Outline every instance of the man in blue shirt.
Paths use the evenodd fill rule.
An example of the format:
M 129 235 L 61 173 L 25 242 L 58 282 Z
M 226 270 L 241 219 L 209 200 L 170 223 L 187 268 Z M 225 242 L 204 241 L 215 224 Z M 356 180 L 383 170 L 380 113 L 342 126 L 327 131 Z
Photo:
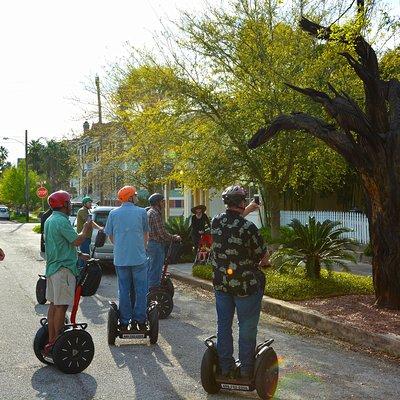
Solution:
M 111 211 L 107 220 L 105 231 L 114 245 L 114 263 L 118 280 L 119 296 L 120 327 L 121 331 L 138 330 L 144 330 L 147 317 L 146 313 L 147 305 L 146 297 L 148 292 L 147 277 L 147 262 L 146 249 L 149 229 L 146 210 L 135 205 L 137 201 L 137 190 L 132 186 L 125 186 L 118 191 L 118 198 L 122 203 L 120 207 Z

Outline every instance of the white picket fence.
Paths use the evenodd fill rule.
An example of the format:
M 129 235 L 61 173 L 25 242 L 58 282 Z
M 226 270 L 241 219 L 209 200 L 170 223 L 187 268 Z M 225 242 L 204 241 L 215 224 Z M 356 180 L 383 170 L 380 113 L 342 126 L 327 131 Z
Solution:
M 361 213 L 328 211 L 280 211 L 280 220 L 281 226 L 288 225 L 293 219 L 297 219 L 302 223 L 308 223 L 309 216 L 314 217 L 317 221 L 322 222 L 328 219 L 335 222 L 341 222 L 342 226 L 352 229 L 352 231 L 343 235 L 352 238 L 363 244 L 369 243 L 369 224 L 366 215 Z

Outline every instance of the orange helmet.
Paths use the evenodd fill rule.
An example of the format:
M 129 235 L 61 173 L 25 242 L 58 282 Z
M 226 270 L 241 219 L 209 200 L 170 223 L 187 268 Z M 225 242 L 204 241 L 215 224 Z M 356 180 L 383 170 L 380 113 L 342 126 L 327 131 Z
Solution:
M 118 192 L 118 199 L 122 202 L 126 202 L 130 199 L 129 198 L 134 196 L 137 195 L 137 192 L 135 187 L 133 186 L 123 186 Z

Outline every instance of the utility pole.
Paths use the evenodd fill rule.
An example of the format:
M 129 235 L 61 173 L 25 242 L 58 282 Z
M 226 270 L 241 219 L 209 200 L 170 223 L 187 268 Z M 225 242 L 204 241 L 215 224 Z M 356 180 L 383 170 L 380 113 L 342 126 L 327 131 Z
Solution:
M 99 159 L 100 165 L 100 177 L 99 181 L 100 195 L 100 204 L 103 204 L 104 199 L 103 190 L 103 184 L 101 180 L 103 176 L 102 172 L 101 161 L 103 142 L 102 137 L 103 133 L 102 128 L 102 109 L 101 102 L 100 83 L 99 76 L 96 75 L 95 80 L 96 87 L 97 91 L 98 109 L 98 115 L 99 123 L 100 135 L 99 139 L 100 143 Z
M 95 78 L 95 82 L 97 91 L 98 107 L 98 112 L 99 124 L 102 124 L 102 113 L 101 100 L 100 89 L 100 85 L 99 76 L 96 76 Z
M 29 187 L 28 166 L 28 132 L 29 131 L 25 130 L 25 196 L 26 216 L 26 222 L 29 222 Z

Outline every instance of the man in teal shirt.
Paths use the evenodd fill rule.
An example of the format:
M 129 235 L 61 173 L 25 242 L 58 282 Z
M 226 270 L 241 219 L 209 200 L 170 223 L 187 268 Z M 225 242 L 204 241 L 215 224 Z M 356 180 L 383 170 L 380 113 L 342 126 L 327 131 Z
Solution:
M 85 223 L 81 233 L 77 234 L 72 227 L 67 216 L 71 214 L 71 203 L 69 193 L 64 191 L 58 191 L 51 194 L 48 199 L 48 202 L 53 211 L 52 215 L 46 220 L 44 228 L 44 233 L 46 245 L 46 276 L 47 280 L 46 291 L 46 297 L 50 304 L 48 311 L 48 320 L 49 340 L 44 349 L 46 355 L 50 352 L 59 332 L 64 325 L 65 315 L 69 305 L 73 305 L 76 281 L 76 276 L 78 275 L 77 260 L 78 254 L 76 248 L 84 241 L 91 226 L 91 223 Z M 90 256 L 85 254 L 81 256 L 87 260 Z

